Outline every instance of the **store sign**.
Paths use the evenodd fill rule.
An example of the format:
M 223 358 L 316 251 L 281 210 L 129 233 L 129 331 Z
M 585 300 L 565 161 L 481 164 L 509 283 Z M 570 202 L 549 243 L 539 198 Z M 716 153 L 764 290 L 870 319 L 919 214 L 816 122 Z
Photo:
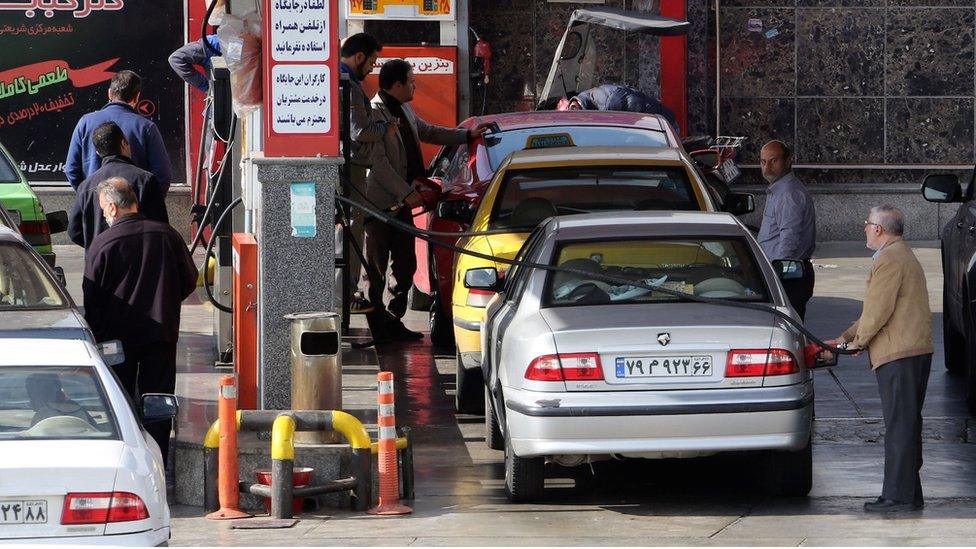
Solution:
M 168 66 L 168 56 L 183 44 L 183 2 L 135 2 L 131 0 L 32 0 L 0 3 L 0 38 L 4 46 L 0 54 L 0 139 L 31 182 L 66 184 L 63 168 L 72 133 L 77 122 L 86 113 L 100 109 L 106 104 L 108 83 L 117 71 L 127 69 L 137 72 L 143 79 L 142 102 L 138 111 L 158 124 L 174 167 L 175 182 L 180 182 L 185 174 L 184 111 L 185 85 Z
M 269 47 L 265 52 L 265 137 L 264 152 L 266 156 L 338 156 L 338 69 L 337 32 L 337 0 L 279 0 L 267 3 L 265 17 Z

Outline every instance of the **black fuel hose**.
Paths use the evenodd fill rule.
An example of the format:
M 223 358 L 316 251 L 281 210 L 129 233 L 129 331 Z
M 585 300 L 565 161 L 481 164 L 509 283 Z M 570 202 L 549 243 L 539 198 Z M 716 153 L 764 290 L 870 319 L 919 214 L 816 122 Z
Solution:
M 210 181 L 215 183 L 211 190 L 208 181 L 208 188 L 210 195 L 204 214 L 200 218 L 200 223 L 196 234 L 191 242 L 190 253 L 194 252 L 202 239 L 204 231 L 207 225 L 207 220 L 216 201 L 217 197 L 217 193 L 222 183 L 223 177 L 236 135 L 237 116 L 235 114 L 232 118 L 231 132 L 229 138 L 225 142 L 227 146 L 220 163 L 220 168 L 215 176 L 211 176 Z M 208 128 L 209 118 L 204 125 L 204 136 Z M 201 155 L 201 163 L 204 162 Z
M 652 285 L 630 279 L 582 270 L 498 257 L 462 248 L 456 245 L 435 240 L 428 231 L 421 230 L 411 224 L 405 223 L 387 214 L 337 194 L 336 199 L 345 204 L 359 209 L 375 219 L 382 221 L 431 244 L 449 249 L 457 253 L 468 255 L 489 261 L 526 268 L 573 274 L 614 284 L 624 284 L 673 296 L 686 301 L 751 310 L 770 314 L 783 320 L 809 339 L 826 350 L 838 354 L 852 355 L 861 351 L 860 349 L 850 350 L 831 346 L 827 344 L 790 315 L 771 307 L 757 304 L 731 301 L 717 298 L 708 298 Z M 468 233 L 448 233 L 459 237 L 468 236 Z
M 203 285 L 207 296 L 215 308 L 226 313 L 232 313 L 233 309 L 218 302 L 214 296 L 208 282 L 207 274 L 210 259 L 213 252 L 213 246 L 217 239 L 213 233 L 206 247 L 205 257 L 203 267 Z M 238 197 L 227 206 L 218 218 L 213 227 L 214 234 L 219 229 L 226 217 L 235 207 L 243 202 L 243 197 Z
M 211 46 L 208 40 L 206 39 L 207 35 L 207 28 L 209 26 L 209 21 L 212 14 L 215 9 L 218 0 L 211 0 L 211 2 L 202 23 L 201 38 L 202 42 L 206 50 L 210 51 L 211 55 L 218 56 L 222 54 Z

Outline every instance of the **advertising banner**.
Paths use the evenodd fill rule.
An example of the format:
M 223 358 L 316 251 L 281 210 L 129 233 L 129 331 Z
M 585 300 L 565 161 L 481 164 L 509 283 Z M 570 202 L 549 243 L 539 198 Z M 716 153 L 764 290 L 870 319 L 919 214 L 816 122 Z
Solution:
M 141 0 L 31 0 L 16 2 L 0 2 L 0 123 L 0 138 L 31 182 L 67 185 L 63 167 L 75 123 L 85 114 L 106 105 L 109 81 L 116 72 L 124 69 L 133 70 L 143 78 L 143 92 L 136 110 L 158 124 L 174 167 L 174 184 L 185 181 L 184 109 L 185 86 L 168 66 L 168 56 L 183 44 L 185 15 L 183 2 L 152 2 Z

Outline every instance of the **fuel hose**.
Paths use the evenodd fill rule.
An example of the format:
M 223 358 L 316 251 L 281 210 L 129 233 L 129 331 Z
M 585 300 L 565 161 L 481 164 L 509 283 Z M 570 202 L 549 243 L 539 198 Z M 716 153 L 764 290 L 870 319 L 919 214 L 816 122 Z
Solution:
M 218 302 L 214 296 L 208 282 L 207 271 L 210 258 L 213 253 L 213 246 L 217 239 L 215 234 L 212 234 L 207 244 L 206 249 L 203 267 L 204 271 L 203 276 L 203 285 L 208 298 L 215 308 L 226 313 L 232 313 L 233 309 Z M 227 216 L 235 207 L 243 202 L 243 197 L 238 197 L 227 206 L 218 218 L 213 228 L 214 233 L 218 230 Z
M 626 284 L 634 287 L 667 294 L 682 300 L 706 304 L 750 310 L 770 314 L 781 319 L 812 341 L 826 350 L 837 354 L 852 355 L 858 353 L 862 349 L 848 349 L 829 345 L 788 314 L 774 308 L 758 304 L 730 301 L 725 299 L 704 297 L 652 285 L 636 280 L 583 270 L 504 258 L 469 250 L 453 244 L 435 240 L 434 236 L 466 237 L 490 234 L 510 234 L 512 230 L 448 233 L 422 230 L 374 208 L 337 194 L 336 200 L 360 210 L 371 217 L 436 246 L 481 259 L 517 267 L 572 274 L 617 285 Z

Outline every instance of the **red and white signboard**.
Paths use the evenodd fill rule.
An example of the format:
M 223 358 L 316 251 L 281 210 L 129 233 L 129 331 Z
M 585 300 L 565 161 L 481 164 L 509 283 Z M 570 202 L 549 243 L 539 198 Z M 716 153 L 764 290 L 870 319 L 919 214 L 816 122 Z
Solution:
M 378 76 L 380 68 L 385 61 L 395 58 L 400 58 L 407 61 L 413 66 L 417 87 L 414 98 L 411 104 L 417 114 L 428 123 L 454 128 L 457 124 L 457 51 L 456 47 L 434 46 L 387 46 L 382 49 L 380 58 L 362 85 L 371 97 L 378 91 Z M 433 158 L 441 146 L 422 143 L 421 147 L 424 154 L 425 164 Z
M 264 155 L 272 157 L 339 156 L 338 98 L 339 58 L 337 13 L 339 0 L 270 0 L 264 3 L 264 14 L 266 45 L 264 56 Z

